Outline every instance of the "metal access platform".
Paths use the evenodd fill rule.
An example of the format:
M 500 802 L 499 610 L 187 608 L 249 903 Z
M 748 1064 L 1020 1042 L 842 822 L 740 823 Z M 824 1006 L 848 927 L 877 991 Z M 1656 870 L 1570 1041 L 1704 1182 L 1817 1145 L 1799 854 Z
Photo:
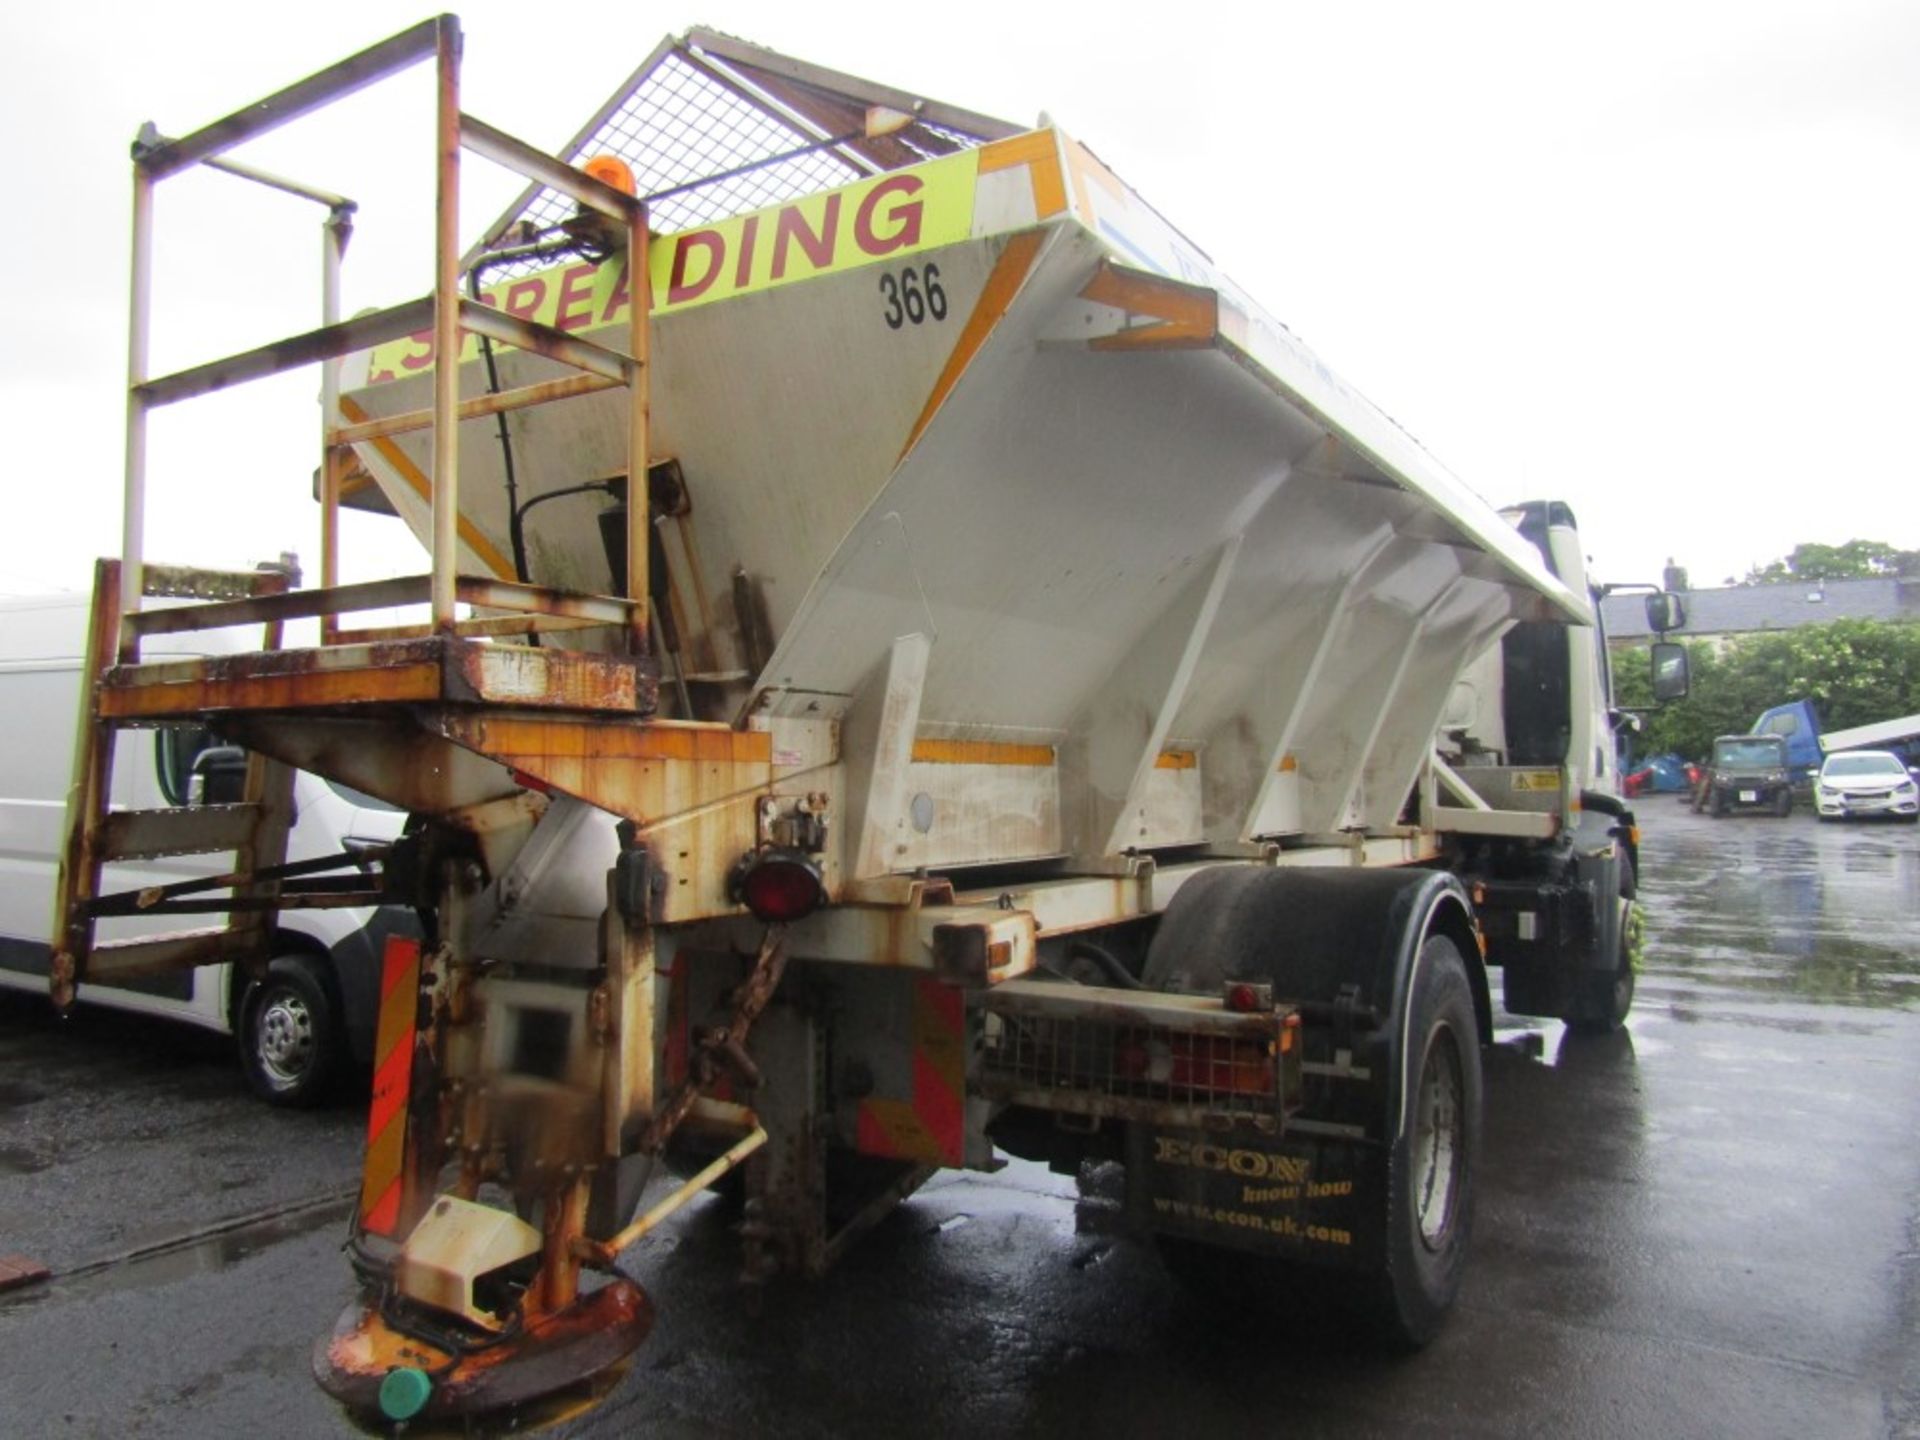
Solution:
M 767 774 L 766 740 L 710 725 L 653 721 L 659 681 L 648 632 L 648 504 L 631 507 L 622 596 L 573 593 L 460 573 L 459 422 L 626 387 L 628 471 L 648 471 L 647 305 L 636 305 L 619 349 L 492 309 L 461 293 L 459 178 L 462 151 L 477 153 L 565 196 L 601 244 L 646 273 L 647 206 L 460 110 L 460 25 L 442 15 L 177 140 L 146 130 L 135 147 L 123 555 L 100 565 L 59 908 L 53 996 L 70 1004 L 80 984 L 264 954 L 260 933 L 274 907 L 402 901 L 437 907 L 448 929 L 500 836 L 524 840 L 556 785 L 633 819 L 733 802 L 752 820 L 751 782 Z M 439 1167 L 407 1120 L 417 999 L 479 985 L 443 937 L 427 954 L 390 952 L 383 1053 L 357 1246 L 375 1267 L 483 1264 L 540 1254 L 539 1281 L 515 1304 L 510 1345 L 466 1291 L 448 1303 L 475 1325 L 402 1321 L 385 1301 L 354 1309 L 316 1355 L 321 1379 L 346 1402 L 369 1412 L 408 1403 L 380 1393 L 391 1371 L 436 1377 L 430 1414 L 497 1407 L 605 1370 L 644 1339 L 652 1315 L 643 1293 L 624 1279 L 582 1292 L 579 1247 L 593 1169 L 625 1121 L 652 1112 L 650 1077 L 605 1066 L 617 1094 L 599 1095 L 600 1078 L 555 1077 L 561 1114 L 606 1113 L 607 1122 L 555 1143 L 553 1174 L 526 1220 L 488 1209 L 477 1234 L 457 1220 L 407 1258 L 394 1253 L 433 1203 L 436 1216 L 478 1191 L 481 1164 L 437 1202 Z M 281 575 L 220 574 L 155 565 L 145 558 L 148 417 L 158 408 L 315 362 L 322 368 L 320 587 L 295 593 Z M 322 326 L 164 376 L 148 372 L 155 190 L 162 181 L 199 164 L 323 206 Z M 340 273 L 354 202 L 230 159 L 232 148 L 418 62 L 431 62 L 437 95 L 433 293 L 371 314 L 340 318 Z M 341 585 L 338 512 L 356 445 L 416 430 L 430 435 L 431 572 L 420 577 Z M 468 844 L 416 858 L 408 894 L 396 887 L 393 856 L 340 856 L 336 875 L 284 864 L 292 767 L 312 768 L 426 817 Z M 428 407 L 368 422 L 340 403 L 341 357 L 419 332 L 449 356 L 472 334 L 561 362 L 579 374 L 462 400 L 456 364 L 441 366 Z M 107 798 L 117 732 L 190 719 L 208 723 L 252 754 L 241 800 L 167 813 L 113 812 Z M 615 933 L 597 1044 L 651 1052 L 651 955 Z M 233 851 L 234 873 L 132 897 L 101 894 L 102 868 L 114 859 Z M 194 911 L 226 913 L 224 926 L 154 939 L 97 942 L 97 922 L 114 914 Z M 151 637 L 249 629 L 259 648 L 220 643 L 194 659 L 148 652 Z M 353 626 L 354 615 L 424 604 L 426 624 Z M 319 644 L 287 646 L 286 625 L 317 620 Z M 750 1113 L 724 1116 L 736 1138 L 756 1133 Z M 593 648 L 557 648 L 554 637 L 594 632 Z
M 262 785 L 285 779 L 276 771 L 251 775 L 244 810 L 216 825 L 205 814 L 141 817 L 138 838 L 109 816 L 104 792 L 116 728 L 194 718 L 212 720 L 258 755 L 324 770 L 405 807 L 474 823 L 491 800 L 527 795 L 511 778 L 515 762 L 538 774 L 544 749 L 605 750 L 581 737 L 597 720 L 629 733 L 656 709 L 657 673 L 648 642 L 648 506 L 634 506 L 626 535 L 625 596 L 579 594 L 458 573 L 468 535 L 459 513 L 459 421 L 625 386 L 628 456 L 648 456 L 647 307 L 635 305 L 621 350 L 492 309 L 460 293 L 460 155 L 470 150 L 566 196 L 608 247 L 625 248 L 644 274 L 648 234 L 645 204 L 460 110 L 458 20 L 442 15 L 177 140 L 146 127 L 135 146 L 123 539 L 120 561 L 101 571 L 89 668 L 96 678 L 76 760 L 72 829 L 61 887 L 64 948 L 56 961 L 55 996 L 70 1002 L 77 982 L 223 957 L 245 948 L 236 940 L 122 946 L 112 959 L 91 943 L 101 864 L 139 854 L 231 849 L 236 838 L 249 840 L 243 870 L 270 873 L 284 849 L 284 818 L 259 830 Z M 322 371 L 320 587 L 296 593 L 267 577 L 227 576 L 149 564 L 145 556 L 149 416 L 158 408 L 316 362 Z M 323 206 L 320 328 L 162 376 L 148 372 L 148 337 L 153 288 L 153 194 L 162 180 L 201 165 Z M 430 60 L 436 85 L 435 270 L 431 295 L 347 320 L 339 315 L 341 267 L 356 207 L 350 199 L 230 159 L 228 151 L 358 89 Z M 352 586 L 338 583 L 341 488 L 354 471 L 353 446 L 416 430 L 431 435 L 431 572 Z M 461 400 L 456 366 L 442 366 L 427 408 L 350 424 L 339 393 L 342 356 L 418 332 L 450 355 L 472 334 L 558 360 L 579 375 Z M 487 741 L 455 717 L 476 710 L 542 715 L 531 752 L 484 766 L 452 757 L 450 745 L 484 756 Z M 189 660 L 143 653 L 143 640 L 256 626 L 260 647 Z M 348 628 L 347 616 L 425 604 L 427 624 Z M 317 618 L 320 644 L 297 649 L 282 644 L 287 622 Z M 592 650 L 541 645 L 541 639 L 592 631 L 603 637 Z M 281 895 L 276 876 L 251 887 L 261 905 Z M 149 609 L 159 596 L 187 602 Z

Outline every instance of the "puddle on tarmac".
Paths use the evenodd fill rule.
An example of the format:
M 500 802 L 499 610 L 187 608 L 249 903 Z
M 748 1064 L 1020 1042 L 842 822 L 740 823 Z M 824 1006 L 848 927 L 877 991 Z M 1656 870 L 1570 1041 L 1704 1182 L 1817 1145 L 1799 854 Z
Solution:
M 190 1240 L 121 1260 L 109 1260 L 76 1266 L 48 1282 L 0 1298 L 0 1307 L 33 1302 L 56 1293 L 63 1298 L 86 1298 L 153 1289 L 197 1275 L 226 1269 L 282 1242 L 327 1229 L 343 1227 L 352 1201 L 339 1200 L 260 1220 L 197 1240 Z
M 1920 851 L 1896 834 L 1840 832 L 1822 826 L 1813 834 L 1766 834 L 1727 829 L 1649 836 L 1651 891 L 1646 957 L 1648 974 L 1762 999 L 1898 1010 L 1920 1008 L 1920 959 L 1911 942 L 1916 901 L 1920 899 Z
M 1577 1034 L 1559 1020 L 1536 1017 L 1519 1017 L 1500 1011 L 1495 1018 L 1494 1049 L 1549 1068 L 1574 1068 L 1642 1059 L 1665 1052 L 1669 1044 L 1653 1032 L 1657 1022 L 1646 1001 L 1638 1001 L 1624 1028 L 1604 1036 Z
M 18 1175 L 31 1174 L 50 1168 L 55 1162 L 51 1155 L 27 1146 L 2 1145 L 0 1149 L 0 1175 Z

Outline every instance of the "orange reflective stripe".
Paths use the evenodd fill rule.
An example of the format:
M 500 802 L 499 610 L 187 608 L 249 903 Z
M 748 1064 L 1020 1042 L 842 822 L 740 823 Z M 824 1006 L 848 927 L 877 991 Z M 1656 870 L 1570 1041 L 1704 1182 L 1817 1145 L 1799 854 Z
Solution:
M 1067 201 L 1056 133 L 1048 128 L 988 144 L 979 150 L 978 169 L 983 174 L 1024 165 L 1028 167 L 1037 218 L 1044 219 L 1064 211 Z
M 929 1160 L 937 1160 L 936 1145 L 910 1102 L 887 1099 L 869 1099 L 861 1103 L 858 1113 L 857 1148 L 863 1153 L 874 1156 Z
M 966 1013 L 964 992 L 936 980 L 916 980 L 913 1009 L 913 1051 L 911 1063 L 911 1100 L 887 1097 L 864 1100 L 857 1111 L 856 1147 L 863 1153 L 957 1167 L 965 1163 L 965 1117 Z
M 1044 238 L 1043 230 L 1029 230 L 1013 235 L 997 261 L 951 353 L 903 447 L 902 458 L 911 451 L 972 360 L 1011 305 L 1026 278 Z
M 1161 323 L 1132 327 L 1088 341 L 1090 348 L 1101 350 L 1166 349 L 1204 348 L 1211 345 L 1219 330 L 1219 302 L 1217 292 L 1207 287 L 1192 285 L 1103 261 L 1080 294 L 1083 298 Z
M 362 1229 L 396 1239 L 404 1190 L 406 1121 L 419 997 L 420 947 L 417 941 L 391 936 L 386 940 L 381 981 L 381 1002 L 377 1025 L 374 1073 L 360 1204 Z
M 1055 763 L 1056 753 L 1052 745 L 1005 742 L 952 740 L 932 738 L 915 740 L 910 757 L 916 763 L 1049 767 Z
M 914 1109 L 933 1146 L 933 1157 L 949 1165 L 965 1163 L 964 1109 L 965 1093 L 965 999 L 963 991 L 934 979 L 916 981 L 914 1083 Z

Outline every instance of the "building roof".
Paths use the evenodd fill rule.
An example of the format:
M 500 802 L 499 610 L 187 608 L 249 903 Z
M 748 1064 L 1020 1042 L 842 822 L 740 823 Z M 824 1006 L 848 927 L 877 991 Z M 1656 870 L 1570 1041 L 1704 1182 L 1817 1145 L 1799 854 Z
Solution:
M 1784 630 L 1842 619 L 1920 620 L 1920 582 L 1889 577 L 1736 586 L 1680 592 L 1686 611 L 1686 625 L 1671 638 L 1687 638 Z M 1653 638 L 1646 621 L 1642 595 L 1621 593 L 1602 600 L 1602 618 L 1609 638 L 1640 643 Z

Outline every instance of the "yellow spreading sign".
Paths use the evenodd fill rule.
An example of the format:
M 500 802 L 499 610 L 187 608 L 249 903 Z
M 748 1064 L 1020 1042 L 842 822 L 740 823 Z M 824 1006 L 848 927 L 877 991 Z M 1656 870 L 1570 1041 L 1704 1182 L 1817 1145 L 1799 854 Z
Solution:
M 654 240 L 648 257 L 653 311 L 656 315 L 875 263 L 969 238 L 978 152 L 967 150 L 917 166 Z M 483 293 L 482 301 L 521 318 L 567 331 L 587 331 L 627 321 L 631 294 L 625 255 L 598 264 L 581 261 L 509 280 Z M 376 384 L 433 368 L 432 332 L 423 332 L 374 349 L 369 381 Z M 466 337 L 462 360 L 478 356 L 478 337 Z

